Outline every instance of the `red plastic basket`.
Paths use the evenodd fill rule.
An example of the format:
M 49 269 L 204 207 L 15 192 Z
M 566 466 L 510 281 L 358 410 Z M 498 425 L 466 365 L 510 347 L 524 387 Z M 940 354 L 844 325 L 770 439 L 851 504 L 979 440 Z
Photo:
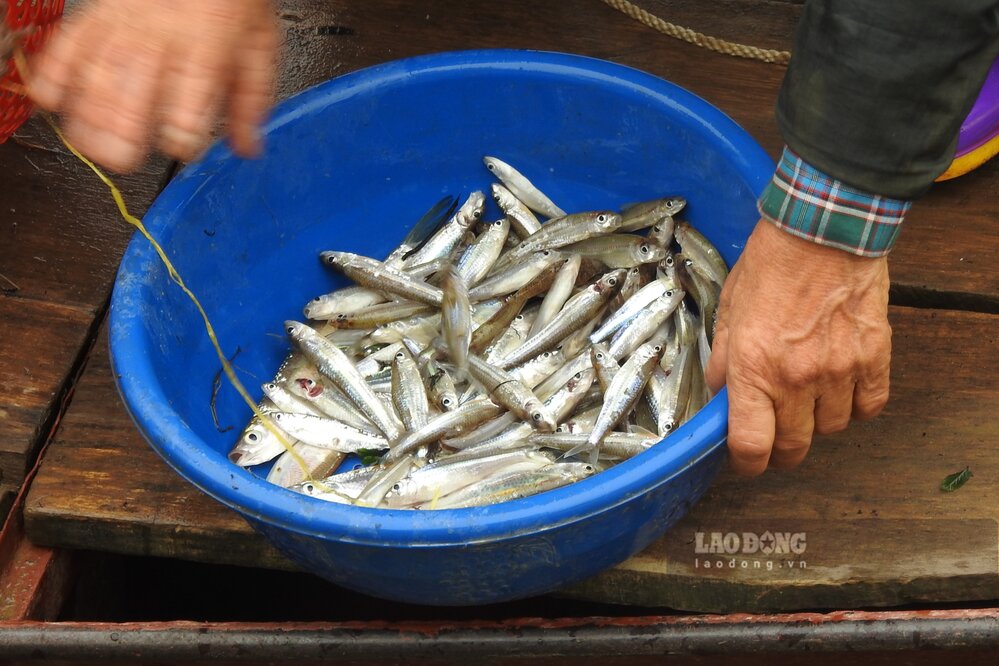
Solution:
M 4 19 L 8 28 L 13 30 L 30 29 L 30 34 L 22 43 L 23 51 L 29 55 L 38 51 L 49 37 L 64 9 L 64 0 L 0 0 L 0 14 L 5 14 Z M 33 106 L 28 98 L 0 87 L 0 143 L 4 142 L 32 113 Z M 22 78 L 11 57 L 5 64 L 6 75 L 0 80 L 16 84 L 23 84 Z

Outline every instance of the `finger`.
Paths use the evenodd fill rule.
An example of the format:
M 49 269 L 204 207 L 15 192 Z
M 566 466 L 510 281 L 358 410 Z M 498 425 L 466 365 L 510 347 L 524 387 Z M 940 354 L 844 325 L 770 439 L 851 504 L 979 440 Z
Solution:
M 150 119 L 161 77 L 162 49 L 150 48 L 134 41 L 121 39 L 119 35 L 113 35 L 95 60 L 93 68 L 88 70 L 84 88 L 73 104 L 74 131 L 89 135 L 84 144 L 90 157 L 118 171 L 127 171 L 137 166 L 145 154 L 148 141 Z
M 172 68 L 168 69 L 162 111 L 162 124 L 160 134 L 160 145 L 164 152 L 180 160 L 187 161 L 194 159 L 210 140 L 222 93 L 226 88 L 230 77 L 228 60 L 222 54 L 226 49 L 214 48 L 205 48 L 196 43 L 185 55 L 181 55 Z
M 260 128 L 273 101 L 274 75 L 278 44 L 278 38 L 274 26 L 268 22 L 253 32 L 248 43 L 239 53 L 229 104 L 229 116 L 231 139 L 235 152 L 245 157 L 253 157 L 261 152 Z
M 890 379 L 889 369 L 890 361 L 889 357 L 882 368 L 867 377 L 859 379 L 853 392 L 852 409 L 852 417 L 860 421 L 872 419 L 879 414 L 887 403 L 889 397 Z
M 775 435 L 775 413 L 772 399 L 763 391 L 754 386 L 730 378 L 728 383 L 729 415 L 728 446 L 732 468 L 739 474 L 748 475 L 758 475 L 766 469 L 770 457 Z
M 817 434 L 829 434 L 842 431 L 848 426 L 853 408 L 853 401 L 855 389 L 855 382 L 848 381 L 827 391 L 818 398 L 815 405 L 814 420 L 814 427 Z
M 65 133 L 70 143 L 85 155 L 99 161 L 105 144 L 103 132 L 84 120 L 89 112 L 87 100 L 92 87 L 97 85 L 105 68 L 104 61 L 105 52 L 109 49 L 114 37 L 112 33 L 109 39 L 102 39 L 91 46 L 86 60 L 80 67 L 76 74 L 70 88 L 67 88 L 65 102 Z
M 815 400 L 807 394 L 797 393 L 781 399 L 776 408 L 776 424 L 771 463 L 778 468 L 789 468 L 798 465 L 806 456 L 811 443 L 814 427 Z
M 40 107 L 53 111 L 60 109 L 79 72 L 92 55 L 87 45 L 94 43 L 101 30 L 99 17 L 86 13 L 75 20 L 71 19 L 54 32 L 43 52 L 31 61 L 31 77 L 27 82 L 31 97 Z
M 719 327 L 716 332 L 709 359 L 704 375 L 708 387 L 712 394 L 717 394 L 725 384 L 728 359 L 728 342 L 729 338 L 727 328 Z

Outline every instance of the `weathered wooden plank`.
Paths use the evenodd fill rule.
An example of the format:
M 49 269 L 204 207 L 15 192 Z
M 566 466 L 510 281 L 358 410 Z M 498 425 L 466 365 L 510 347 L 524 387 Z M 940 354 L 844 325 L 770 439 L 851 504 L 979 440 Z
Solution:
M 916 600 L 937 601 L 987 599 L 999 596 L 999 527 L 999 461 L 993 454 L 998 431 L 993 412 L 999 401 L 999 376 L 976 371 L 999 363 L 999 316 L 893 307 L 891 319 L 896 333 L 892 399 L 882 417 L 836 436 L 819 439 L 805 464 L 796 471 L 747 480 L 724 475 L 682 523 L 652 547 L 625 563 L 565 592 L 592 600 L 714 611 L 746 609 L 765 610 L 893 604 Z M 26 531 L 35 543 L 271 567 L 287 566 L 240 518 L 190 487 L 153 455 L 134 429 L 113 388 L 102 339 L 61 430 L 28 494 L 25 511 Z M 709 544 L 712 532 L 766 534 L 805 533 L 802 553 L 737 553 L 736 569 L 728 569 L 729 558 L 695 552 L 698 531 Z M 943 476 L 968 464 L 976 474 L 963 489 L 946 495 L 937 489 Z M 725 560 L 722 569 L 705 569 L 704 560 Z
M 67 380 L 90 333 L 93 314 L 76 307 L 69 307 L 23 299 L 0 298 L 0 372 L 0 421 L 4 426 L 0 431 L 0 483 L 17 487 L 33 460 L 33 454 L 46 434 Z
M 6 299 L 26 299 L 52 302 L 96 312 L 106 302 L 118 263 L 131 234 L 131 228 L 121 220 L 110 194 L 91 171 L 64 148 L 44 121 L 36 115 L 7 143 L 0 145 L 0 171 L 3 175 L 3 185 L 0 189 L 0 272 L 17 287 L 0 278 L 0 286 Z M 153 200 L 161 185 L 170 162 L 162 158 L 154 158 L 135 174 L 114 176 L 134 214 L 142 214 Z
M 704 610 L 767 609 L 797 607 L 847 607 L 927 601 L 989 599 L 999 597 L 999 486 L 994 447 L 999 435 L 994 409 L 999 402 L 999 317 L 993 315 L 893 308 L 894 343 L 891 399 L 881 417 L 836 436 L 817 438 L 806 462 L 797 470 L 748 480 L 724 474 L 695 509 L 660 542 L 621 566 L 579 585 L 571 593 L 590 599 Z M 806 534 L 802 553 L 750 553 L 716 554 L 697 553 L 699 540 L 710 545 L 711 532 L 761 535 L 768 531 Z M 959 491 L 944 494 L 939 488 L 942 478 L 969 465 L 975 476 Z M 706 570 L 704 561 L 724 566 Z
M 193 490 L 165 465 L 144 442 L 125 411 L 115 387 L 108 358 L 106 328 L 102 331 L 87 369 L 76 390 L 72 405 L 65 415 L 55 440 L 50 445 L 38 475 L 34 480 L 25 509 L 26 528 L 33 542 L 40 544 L 73 543 L 77 547 L 145 555 L 151 555 L 236 564 L 291 567 L 283 558 L 269 548 L 237 514 L 222 509 L 211 499 Z M 119 543 L 121 548 L 103 548 L 106 538 Z M 221 529 L 229 538 L 220 541 L 214 533 Z

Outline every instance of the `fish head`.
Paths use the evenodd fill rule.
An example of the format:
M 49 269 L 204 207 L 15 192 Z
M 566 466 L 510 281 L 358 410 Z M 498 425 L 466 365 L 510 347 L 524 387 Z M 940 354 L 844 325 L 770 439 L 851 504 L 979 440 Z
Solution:
M 530 416 L 531 425 L 538 430 L 544 432 L 553 432 L 557 426 L 553 417 L 547 408 L 540 401 L 535 398 L 530 398 L 525 402 L 524 407 L 525 412 Z
M 626 273 L 625 269 L 617 269 L 604 274 L 594 285 L 594 289 L 599 293 L 607 292 L 612 293 L 620 287 L 625 277 Z
M 561 366 L 565 362 L 563 351 L 557 348 L 542 353 L 538 358 L 542 367 L 554 370 Z
M 491 194 L 493 199 L 501 209 L 505 210 L 516 205 L 518 201 L 513 193 L 503 185 L 498 183 L 491 184 Z M 487 168 L 489 168 L 489 163 L 486 162 Z M 495 173 L 494 169 L 489 169 L 492 171 Z M 490 160 L 493 158 L 485 158 Z M 495 162 L 493 162 L 494 166 L 495 169 Z
M 313 317 L 313 313 L 320 307 L 328 301 L 330 297 L 326 293 L 310 300 L 303 309 L 304 316 L 309 319 L 315 319 L 318 317 Z
M 510 168 L 506 163 L 499 159 L 491 156 L 483 156 L 483 162 L 485 166 L 490 172 L 499 177 L 509 172 Z
M 320 254 L 321 261 L 328 266 L 336 266 L 343 264 L 345 257 L 345 253 L 337 251 L 325 251 Z
M 617 360 L 610 354 L 608 345 L 604 342 L 591 345 L 591 357 L 595 365 L 601 365 L 608 362 L 612 362 L 616 364 Z
M 657 365 L 665 349 L 665 344 L 649 342 L 642 345 L 633 352 L 632 358 L 640 358 L 638 362 L 642 365 L 650 364 Z
M 306 333 L 309 327 L 302 323 L 292 320 L 286 320 L 284 323 L 284 329 L 287 335 L 293 338 L 297 338 Z
M 307 377 L 298 377 L 294 381 L 303 393 L 310 398 L 315 398 L 322 394 L 325 388 L 323 384 L 316 381 L 315 379 Z
M 485 204 L 485 195 L 480 191 L 476 191 L 471 193 L 466 201 L 457 212 L 454 219 L 458 224 L 467 229 L 478 222 L 482 216 Z
M 612 211 L 599 211 L 594 218 L 594 222 L 597 228 L 604 232 L 610 232 L 615 230 L 621 226 L 623 218 L 618 214 Z
M 243 467 L 253 466 L 270 460 L 273 456 L 267 455 L 267 451 L 271 446 L 274 435 L 259 421 L 254 420 L 243 432 L 238 443 L 233 448 L 228 455 L 228 459 L 233 463 Z
M 682 211 L 685 207 L 687 202 L 685 198 L 677 196 L 668 198 L 663 202 L 669 216 L 673 216 Z
M 590 389 L 595 378 L 595 371 L 591 368 L 587 368 L 577 373 L 567 382 L 566 387 L 569 392 L 574 394 L 585 393 Z
M 646 242 L 636 246 L 635 258 L 641 263 L 648 263 L 659 262 L 666 258 L 666 249 L 651 243 Z

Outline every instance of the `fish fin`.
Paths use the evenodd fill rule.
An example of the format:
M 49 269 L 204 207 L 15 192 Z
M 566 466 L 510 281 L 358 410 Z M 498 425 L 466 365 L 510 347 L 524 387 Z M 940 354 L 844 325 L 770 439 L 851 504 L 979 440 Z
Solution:
M 567 451 L 559 457 L 559 460 L 565 460 L 574 457 L 591 449 L 596 450 L 589 442 L 584 442 L 572 448 Z
M 438 202 L 419 219 L 406 236 L 402 244 L 412 246 L 412 249 L 402 257 L 405 259 L 416 253 L 422 245 L 456 212 L 460 199 L 449 194 Z

